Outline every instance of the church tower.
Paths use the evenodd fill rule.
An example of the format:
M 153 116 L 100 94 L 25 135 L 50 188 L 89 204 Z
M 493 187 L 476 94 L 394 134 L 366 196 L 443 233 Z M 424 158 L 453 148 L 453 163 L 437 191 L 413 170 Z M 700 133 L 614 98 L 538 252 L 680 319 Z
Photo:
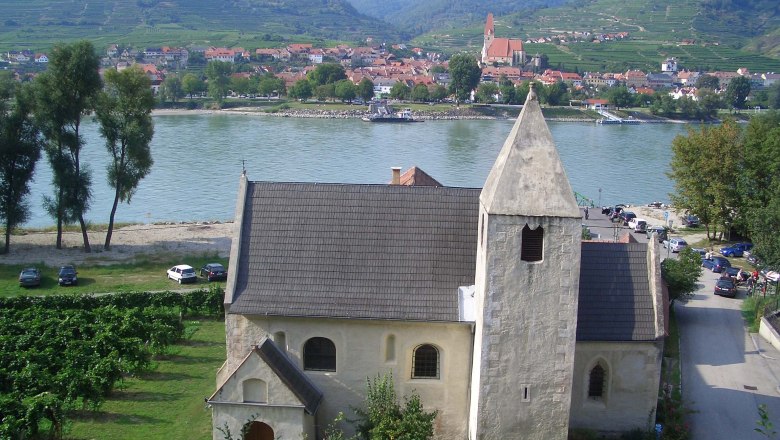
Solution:
M 480 196 L 480 213 L 475 284 L 477 308 L 469 415 L 469 439 L 474 440 L 566 440 L 568 432 L 575 345 L 581 250 L 581 216 L 566 174 L 543 116 L 536 92 L 532 87 L 522 110 L 492 168 Z
M 493 42 L 495 35 L 493 17 L 493 13 L 488 13 L 484 33 L 483 46 L 481 56 L 481 60 L 483 64 L 487 64 L 488 54 L 489 49 Z

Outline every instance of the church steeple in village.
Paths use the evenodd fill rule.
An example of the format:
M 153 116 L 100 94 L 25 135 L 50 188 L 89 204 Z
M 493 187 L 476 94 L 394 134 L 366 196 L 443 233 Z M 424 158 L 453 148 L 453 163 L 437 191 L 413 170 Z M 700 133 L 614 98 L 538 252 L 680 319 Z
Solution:
M 480 196 L 480 213 L 475 284 L 477 308 L 469 426 L 469 439 L 565 439 L 568 432 L 577 320 L 577 298 L 579 285 L 581 218 L 574 196 L 541 110 L 536 92 L 532 89 L 521 112 L 490 173 Z

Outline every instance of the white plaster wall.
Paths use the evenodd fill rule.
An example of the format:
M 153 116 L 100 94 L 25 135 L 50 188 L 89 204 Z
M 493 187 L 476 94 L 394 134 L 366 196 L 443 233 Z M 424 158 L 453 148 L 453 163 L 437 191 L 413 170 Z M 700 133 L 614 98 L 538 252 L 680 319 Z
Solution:
M 258 405 L 221 403 L 212 405 L 212 417 L 214 421 L 212 436 L 213 440 L 225 440 L 225 435 L 217 428 L 223 428 L 227 425 L 234 438 L 239 438 L 242 426 L 249 421 L 256 421 L 265 423 L 272 428 L 276 439 L 291 440 L 315 440 L 315 434 L 313 417 L 306 415 L 302 408 L 280 407 L 271 407 Z
M 626 431 L 635 428 L 647 428 L 648 422 L 654 419 L 660 380 L 662 356 L 662 341 L 656 342 L 578 342 L 576 346 L 574 377 L 570 424 L 572 428 L 586 428 L 601 431 Z M 595 400 L 587 396 L 590 370 L 600 358 L 607 364 L 606 395 L 602 400 Z
M 325 395 L 316 417 L 316 422 L 322 430 L 341 412 L 350 415 L 350 406 L 361 406 L 366 388 L 366 379 L 387 372 L 393 373 L 399 398 L 417 391 L 427 410 L 438 409 L 439 414 L 436 420 L 436 437 L 446 439 L 466 438 L 467 425 L 468 387 L 471 367 L 472 337 L 470 323 L 427 323 L 392 321 L 352 320 L 274 317 L 247 317 L 239 315 L 227 315 L 226 322 L 229 354 L 227 371 L 234 371 L 248 351 L 265 336 L 281 331 L 285 333 L 289 355 L 302 368 L 301 353 L 305 341 L 313 337 L 326 337 L 335 343 L 337 354 L 337 372 L 306 371 L 307 375 Z M 435 345 L 440 351 L 440 379 L 411 379 L 412 351 L 418 346 L 425 343 Z M 386 342 L 389 335 L 395 335 L 395 360 L 386 361 Z
M 211 400 L 226 402 L 243 402 L 243 382 L 248 379 L 262 379 L 267 385 L 267 391 L 268 400 L 266 403 L 270 405 L 279 405 L 303 407 L 302 403 L 297 397 L 264 362 L 260 359 L 259 355 L 252 353 L 242 365 L 229 376 L 219 392 Z
M 567 439 L 576 331 L 577 298 L 579 287 L 581 221 L 577 218 L 529 217 L 490 215 L 488 221 L 484 245 L 480 237 L 476 278 L 477 300 L 484 302 L 477 318 L 475 342 L 480 358 L 475 359 L 471 403 L 471 439 Z M 544 229 L 543 260 L 538 262 L 520 261 L 521 237 L 522 229 L 527 223 L 532 230 L 541 225 Z

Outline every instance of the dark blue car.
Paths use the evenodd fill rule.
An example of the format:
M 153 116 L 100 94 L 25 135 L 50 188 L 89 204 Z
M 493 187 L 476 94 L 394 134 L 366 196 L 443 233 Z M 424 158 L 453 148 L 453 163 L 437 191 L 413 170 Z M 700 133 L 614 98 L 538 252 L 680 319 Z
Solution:
M 721 255 L 728 257 L 742 257 L 745 251 L 752 249 L 753 245 L 752 243 L 742 242 L 744 243 L 737 243 L 727 247 L 721 248 L 720 251 Z
M 710 257 L 712 258 L 702 260 L 702 266 L 709 269 L 713 272 L 720 273 L 726 268 L 731 266 L 730 262 L 726 258 L 720 257 Z

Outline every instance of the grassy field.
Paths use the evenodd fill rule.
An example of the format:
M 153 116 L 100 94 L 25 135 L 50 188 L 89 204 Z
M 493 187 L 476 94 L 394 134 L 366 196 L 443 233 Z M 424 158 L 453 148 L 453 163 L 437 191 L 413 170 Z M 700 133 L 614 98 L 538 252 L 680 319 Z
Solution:
M 35 265 L 42 273 L 41 287 L 23 288 L 18 285 L 18 276 L 22 268 L 30 265 L 0 265 L 0 296 L 96 293 L 138 291 L 154 291 L 201 288 L 209 284 L 225 285 L 222 281 L 209 283 L 201 277 L 195 284 L 180 285 L 173 281 L 167 279 L 166 270 L 175 264 L 189 264 L 199 272 L 199 268 L 207 263 L 216 262 L 221 263 L 228 268 L 228 258 L 221 258 L 215 254 L 188 255 L 185 259 L 179 255 L 165 253 L 150 255 L 136 263 L 107 265 L 99 264 L 99 257 L 96 257 L 96 264 L 77 266 L 78 286 L 59 286 L 57 282 L 58 267 L 50 267 L 43 264 Z
M 65 438 L 71 440 L 99 439 L 103 440 L 168 439 L 206 440 L 211 438 L 211 412 L 204 406 L 204 399 L 215 391 L 215 373 L 225 360 L 225 340 L 224 323 L 220 321 L 187 321 L 188 326 L 198 328 L 191 339 L 173 347 L 169 355 L 159 358 L 154 370 L 135 378 L 127 378 L 122 389 L 116 392 L 96 411 L 83 410 L 71 415 L 73 421 L 66 431 Z

